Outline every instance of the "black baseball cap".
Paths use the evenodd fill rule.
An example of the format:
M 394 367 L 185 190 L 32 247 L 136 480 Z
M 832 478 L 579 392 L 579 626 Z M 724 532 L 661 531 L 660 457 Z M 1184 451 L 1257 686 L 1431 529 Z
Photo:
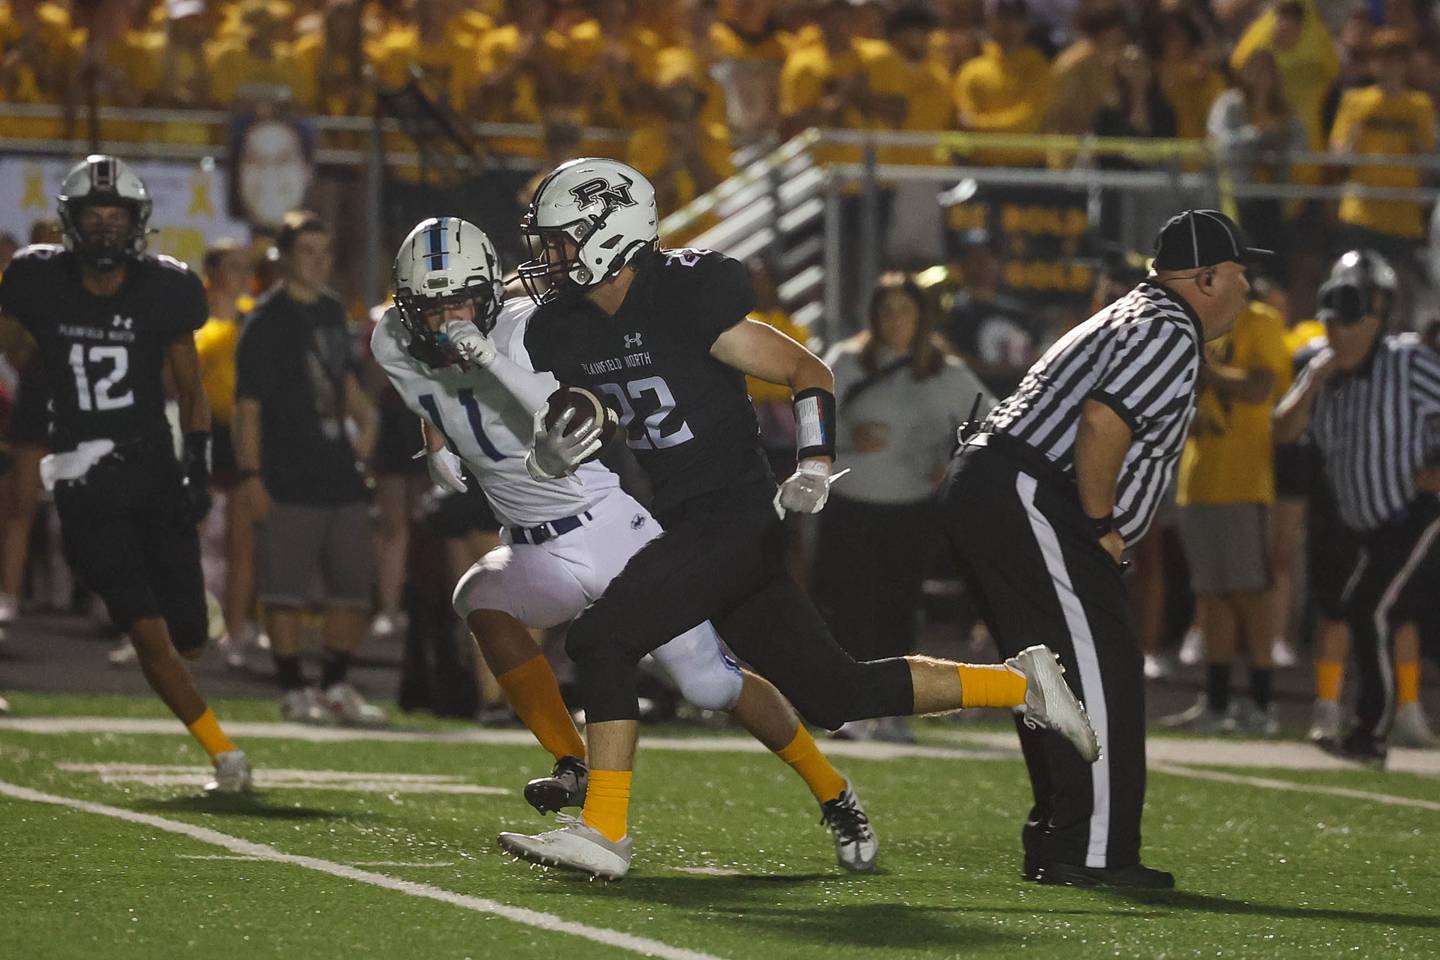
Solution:
M 1255 258 L 1273 256 L 1273 251 L 1251 246 L 1242 229 L 1222 212 L 1210 209 L 1192 209 L 1172 217 L 1161 229 L 1157 237 L 1153 265 L 1155 270 L 1179 270 L 1207 268 L 1230 260 L 1248 266 Z

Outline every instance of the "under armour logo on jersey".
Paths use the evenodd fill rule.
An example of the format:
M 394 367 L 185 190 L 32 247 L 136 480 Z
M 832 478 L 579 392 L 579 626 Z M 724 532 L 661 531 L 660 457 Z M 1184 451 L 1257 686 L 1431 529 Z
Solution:
M 126 317 L 116 314 L 112 320 L 112 327 L 117 328 L 121 328 L 127 330 L 133 330 L 134 319 L 130 317 Z
M 642 335 L 638 333 L 626 334 L 623 337 L 624 344 L 627 349 L 637 349 L 642 346 Z
M 602 178 L 596 178 L 577 185 L 569 190 L 579 208 L 583 210 L 598 201 L 602 202 L 606 209 L 633 206 L 635 202 L 630 191 L 633 181 L 621 176 L 621 184 L 615 185 Z
M 646 521 L 645 516 L 641 514 L 637 514 L 632 519 L 630 525 L 632 529 L 637 530 L 644 526 Z

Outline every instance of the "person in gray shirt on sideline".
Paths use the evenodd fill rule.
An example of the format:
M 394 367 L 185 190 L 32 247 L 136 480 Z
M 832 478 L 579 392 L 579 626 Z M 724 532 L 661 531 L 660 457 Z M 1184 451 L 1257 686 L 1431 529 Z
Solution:
M 870 295 L 867 329 L 835 346 L 825 360 L 834 373 L 838 412 L 836 468 L 850 468 L 850 474 L 832 489 L 827 509 L 819 515 L 816 596 L 840 643 L 857 661 L 899 656 L 912 652 L 932 518 L 933 497 L 956 443 L 956 429 L 972 412 L 987 413 L 994 401 L 976 376 L 957 358 L 950 355 L 935 329 L 935 311 L 910 275 L 893 271 L 880 277 Z M 847 723 L 837 735 L 857 739 L 877 738 L 907 742 L 912 738 L 903 718 Z

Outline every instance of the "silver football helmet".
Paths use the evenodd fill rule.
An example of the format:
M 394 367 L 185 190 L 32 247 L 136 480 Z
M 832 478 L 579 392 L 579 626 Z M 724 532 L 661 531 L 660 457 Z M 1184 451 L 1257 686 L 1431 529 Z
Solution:
M 425 315 L 455 304 L 470 301 L 474 307 L 473 321 L 483 334 L 493 329 L 505 295 L 500 260 L 493 244 L 481 228 L 456 216 L 426 219 L 413 228 L 402 243 L 394 261 L 395 302 L 400 320 L 411 336 L 411 354 L 433 366 L 444 366 L 459 359 L 443 331 L 432 330 Z
M 654 248 L 658 238 L 658 219 L 654 187 L 639 171 L 620 161 L 592 157 L 573 160 L 560 165 L 541 181 L 520 226 L 532 258 L 519 266 L 519 274 L 529 295 L 539 304 L 553 300 L 569 290 L 582 290 L 613 278 L 641 250 Z
M 1341 255 L 1332 266 L 1330 273 L 1320 292 L 1320 319 L 1326 322 L 1337 320 L 1343 323 L 1353 323 L 1370 314 L 1378 316 L 1384 325 L 1396 304 L 1399 291 L 1398 273 L 1385 257 L 1372 249 L 1352 249 Z
M 72 168 L 64 179 L 58 197 L 58 213 L 63 226 L 66 247 L 79 255 L 86 264 L 98 270 L 114 270 L 126 259 L 140 256 L 145 251 L 152 201 L 144 184 L 124 161 L 111 155 L 93 154 Z M 127 233 L 102 232 L 86 235 L 80 230 L 81 211 L 88 206 L 121 206 L 130 210 L 131 222 Z

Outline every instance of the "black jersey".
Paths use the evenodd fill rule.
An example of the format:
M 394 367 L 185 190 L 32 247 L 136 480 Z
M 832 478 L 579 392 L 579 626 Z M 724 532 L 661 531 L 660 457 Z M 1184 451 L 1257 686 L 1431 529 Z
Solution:
M 678 249 L 640 255 L 639 270 L 617 313 L 608 317 L 586 299 L 551 302 L 538 307 L 528 325 L 524 344 L 535 369 L 550 371 L 563 383 L 590 388 L 616 409 L 627 432 L 627 443 L 654 485 L 654 512 L 663 519 L 668 510 L 698 495 L 752 485 L 773 492 L 773 480 L 759 440 L 758 424 L 741 373 L 710 356 L 709 349 L 720 334 L 743 320 L 756 303 L 746 269 L 736 260 L 707 250 Z
M 0 309 L 23 324 L 38 344 L 38 355 L 51 391 L 50 435 L 54 450 L 71 450 L 80 440 L 107 438 L 118 443 L 168 433 L 162 372 L 168 346 L 176 337 L 201 327 L 209 315 L 203 282 L 183 263 L 167 256 L 148 255 L 127 262 L 124 282 L 114 296 L 96 296 L 82 286 L 79 258 L 59 245 L 31 245 L 18 252 L 0 280 Z

